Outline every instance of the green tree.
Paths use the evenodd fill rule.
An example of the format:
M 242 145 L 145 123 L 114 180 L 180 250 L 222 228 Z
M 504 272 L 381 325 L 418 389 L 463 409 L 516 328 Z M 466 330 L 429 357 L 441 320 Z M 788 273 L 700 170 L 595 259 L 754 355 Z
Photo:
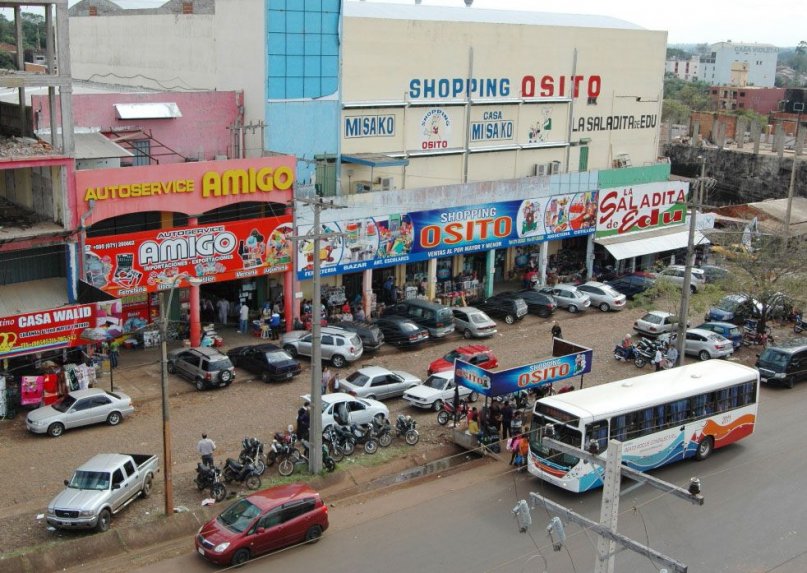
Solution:
M 688 124 L 691 110 L 684 104 L 677 100 L 671 99 L 666 99 L 663 101 L 662 112 L 662 121 L 665 122 L 669 121 L 676 124 Z

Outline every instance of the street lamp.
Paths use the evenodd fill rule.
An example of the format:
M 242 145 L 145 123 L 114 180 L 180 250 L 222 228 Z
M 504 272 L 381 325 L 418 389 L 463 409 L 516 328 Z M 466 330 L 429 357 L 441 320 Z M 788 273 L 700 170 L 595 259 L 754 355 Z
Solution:
M 196 277 L 191 277 L 186 273 L 180 273 L 171 280 L 167 306 L 164 299 L 164 292 L 160 293 L 160 328 L 161 350 L 161 380 L 162 410 L 164 482 L 164 492 L 165 512 L 166 516 L 173 514 L 172 456 L 169 407 L 167 385 L 167 335 L 168 313 L 170 309 L 175 288 L 185 279 L 193 285 L 201 284 L 202 280 Z

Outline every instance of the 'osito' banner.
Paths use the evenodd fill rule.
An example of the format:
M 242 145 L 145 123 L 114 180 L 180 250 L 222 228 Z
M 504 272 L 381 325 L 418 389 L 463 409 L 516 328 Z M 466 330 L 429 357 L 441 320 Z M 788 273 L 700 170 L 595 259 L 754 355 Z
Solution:
M 171 229 L 149 231 L 87 240 L 84 262 L 85 281 L 113 295 L 121 296 L 167 289 L 173 286 L 186 286 L 187 277 L 197 277 L 203 282 L 217 282 L 287 271 L 290 267 L 293 230 L 290 216 L 283 216 Z
M 590 349 L 576 353 L 549 359 L 523 366 L 501 371 L 490 371 L 460 360 L 456 361 L 454 374 L 456 383 L 469 388 L 478 393 L 492 397 L 534 388 L 572 377 L 585 374 L 591 371 L 593 353 Z
M 589 234 L 593 233 L 596 225 L 597 191 L 574 193 L 540 198 L 447 208 L 341 221 L 322 225 L 322 232 L 340 234 L 333 239 L 320 241 L 320 275 L 338 274 L 450 256 Z M 298 241 L 297 273 L 300 279 L 312 278 L 314 261 L 313 240 Z M 303 237 L 312 226 L 300 226 L 297 233 Z

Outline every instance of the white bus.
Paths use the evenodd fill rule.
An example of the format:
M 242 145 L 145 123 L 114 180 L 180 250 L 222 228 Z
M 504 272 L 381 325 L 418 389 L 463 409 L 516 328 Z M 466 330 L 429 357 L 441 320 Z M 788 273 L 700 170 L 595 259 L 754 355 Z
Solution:
M 548 396 L 537 401 L 534 406 L 528 467 L 532 474 L 567 490 L 581 492 L 602 486 L 603 467 L 583 462 L 579 458 L 550 449 L 541 443 L 542 430 L 548 423 L 553 426 L 555 439 L 587 451 L 594 441 L 599 455 L 604 459 L 609 438 L 623 442 L 623 464 L 639 471 L 647 471 L 685 458 L 706 459 L 712 451 L 750 435 L 755 427 L 759 395 L 759 375 L 756 370 L 736 363 L 715 359 L 557 395 Z

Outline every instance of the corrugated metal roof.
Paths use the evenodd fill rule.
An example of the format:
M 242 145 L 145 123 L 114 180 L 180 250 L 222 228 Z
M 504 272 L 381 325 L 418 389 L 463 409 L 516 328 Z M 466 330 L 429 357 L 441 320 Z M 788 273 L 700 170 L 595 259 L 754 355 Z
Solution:
M 484 23 L 595 28 L 646 30 L 640 26 L 623 20 L 607 16 L 580 14 L 566 14 L 526 11 L 495 10 L 472 8 L 461 6 L 453 7 L 406 4 L 393 4 L 365 2 L 345 2 L 344 7 L 344 15 L 348 18 L 369 18 Z
M 67 293 L 66 278 L 50 278 L 0 286 L 0 317 L 5 317 L 42 310 L 47 310 L 60 307 L 69 304 Z
M 120 157 L 130 157 L 134 154 L 98 132 L 88 132 L 86 133 L 78 132 L 74 133 L 75 149 L 75 158 L 80 160 L 85 159 L 104 159 Z M 51 137 L 49 133 L 44 133 L 39 135 L 43 139 L 51 143 Z

